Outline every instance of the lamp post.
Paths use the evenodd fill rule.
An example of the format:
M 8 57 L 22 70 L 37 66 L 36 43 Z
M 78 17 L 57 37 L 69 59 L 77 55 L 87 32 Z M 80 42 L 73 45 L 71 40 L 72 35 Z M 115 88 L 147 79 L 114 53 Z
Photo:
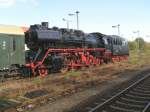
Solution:
M 133 33 L 137 34 L 137 37 L 138 41 L 137 39 L 138 43 L 138 48 L 137 52 L 139 57 L 138 60 L 139 64 L 140 62 L 140 39 L 139 41 L 140 35 L 140 31 L 138 29 L 137 31 L 133 31 Z
M 133 33 L 137 33 L 137 36 L 140 37 L 140 33 L 139 35 L 140 31 L 138 29 L 137 31 L 133 31 Z
M 69 28 L 69 22 L 72 22 L 64 18 L 61 20 L 66 21 L 67 27 L 68 30 Z
M 75 16 L 76 15 L 76 19 L 77 23 L 76 21 L 77 26 L 77 30 L 79 30 L 79 13 L 81 12 L 77 11 L 75 12 L 76 14 L 71 14 L 71 13 L 67 15 L 71 16 Z
M 79 17 L 78 17 L 80 12 L 78 11 L 76 11 L 77 21 L 77 28 L 79 31 Z
M 118 28 L 118 36 L 120 36 L 120 24 L 116 25 L 111 27 L 114 28 Z
M 140 35 L 140 31 L 138 29 L 137 31 L 133 31 L 133 33 L 137 34 L 137 37 L 138 41 L 137 39 L 138 43 L 138 48 L 140 51 L 140 39 L 139 41 Z

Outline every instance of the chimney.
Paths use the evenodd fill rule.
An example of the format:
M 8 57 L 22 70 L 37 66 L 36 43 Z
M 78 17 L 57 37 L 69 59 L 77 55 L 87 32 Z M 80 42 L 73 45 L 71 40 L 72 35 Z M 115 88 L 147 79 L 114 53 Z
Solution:
M 49 28 L 49 23 L 47 22 L 43 22 L 41 23 L 42 25 L 43 26 L 47 28 Z

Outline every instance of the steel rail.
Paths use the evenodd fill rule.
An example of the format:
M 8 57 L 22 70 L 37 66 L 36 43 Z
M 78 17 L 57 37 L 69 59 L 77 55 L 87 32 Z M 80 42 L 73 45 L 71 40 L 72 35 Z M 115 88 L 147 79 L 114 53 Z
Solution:
M 124 95 L 134 88 L 139 85 L 143 82 L 149 78 L 150 78 L 150 74 L 148 75 L 147 75 L 134 83 L 127 88 L 115 95 L 109 99 L 105 101 L 105 102 L 100 104 L 93 108 L 88 111 L 89 112 L 99 112 L 103 110 L 112 104 L 114 104 L 112 103 L 119 99 L 122 98 L 120 97 Z M 147 111 L 150 107 L 150 103 L 148 103 L 145 107 L 143 111 L 141 112 L 149 112 Z M 124 111 L 128 111 L 130 110 L 126 110 Z

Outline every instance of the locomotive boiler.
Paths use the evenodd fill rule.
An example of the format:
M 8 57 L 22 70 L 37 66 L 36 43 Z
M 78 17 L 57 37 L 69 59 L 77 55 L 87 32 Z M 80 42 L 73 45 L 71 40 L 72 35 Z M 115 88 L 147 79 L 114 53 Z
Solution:
M 90 48 L 95 47 L 93 48 L 99 47 L 103 47 L 104 45 L 103 46 L 102 36 L 97 36 L 93 33 L 94 34 L 86 34 L 83 32 L 79 30 L 68 29 L 62 28 L 60 29 L 56 27 L 50 28 L 48 28 L 48 24 L 47 22 L 43 22 L 41 25 L 35 24 L 37 25 L 31 25 L 29 30 L 25 33 L 25 41 L 28 47 L 33 50 L 40 48 L 46 49 L 51 48 L 76 48 L 89 47 Z

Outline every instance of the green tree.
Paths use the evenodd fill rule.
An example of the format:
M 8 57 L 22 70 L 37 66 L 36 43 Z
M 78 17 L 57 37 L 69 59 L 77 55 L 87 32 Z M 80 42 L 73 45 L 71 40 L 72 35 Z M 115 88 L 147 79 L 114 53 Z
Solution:
M 137 43 L 134 41 L 129 41 L 128 43 L 129 45 L 129 49 L 132 50 L 136 50 L 137 48 Z
M 138 50 L 136 49 L 144 50 L 146 46 L 146 43 L 143 38 L 137 38 L 133 41 L 129 41 L 128 43 L 129 45 L 129 49 L 132 50 Z
M 145 45 L 146 43 L 143 38 L 136 38 L 135 41 L 137 45 L 137 48 L 141 50 L 144 50 L 145 49 Z

